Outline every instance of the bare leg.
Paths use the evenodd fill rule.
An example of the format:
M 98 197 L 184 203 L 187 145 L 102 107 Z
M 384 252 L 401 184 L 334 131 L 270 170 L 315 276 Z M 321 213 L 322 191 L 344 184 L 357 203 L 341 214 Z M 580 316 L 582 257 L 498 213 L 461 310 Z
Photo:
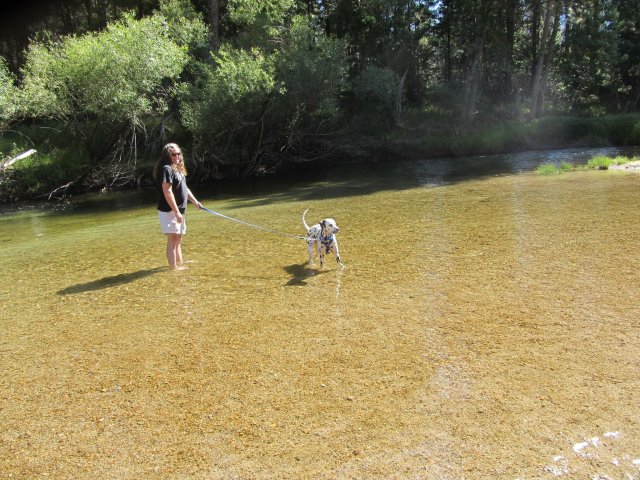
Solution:
M 178 268 L 183 266 L 183 260 L 182 256 L 181 247 L 183 236 L 179 235 L 178 241 L 176 247 L 176 265 Z
M 176 270 L 184 269 L 185 267 L 182 266 L 182 255 L 181 250 L 182 234 L 167 234 L 167 245 L 166 254 L 169 265 L 171 269 Z

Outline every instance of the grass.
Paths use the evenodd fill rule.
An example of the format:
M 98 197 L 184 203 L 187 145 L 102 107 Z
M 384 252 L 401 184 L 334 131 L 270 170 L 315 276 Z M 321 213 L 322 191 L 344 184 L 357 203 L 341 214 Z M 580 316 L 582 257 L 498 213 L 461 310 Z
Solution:
M 559 166 L 553 163 L 545 163 L 538 166 L 535 170 L 536 173 L 540 175 L 551 175 L 568 172 L 576 170 L 583 170 L 590 169 L 605 170 L 609 168 L 613 165 L 622 165 L 634 161 L 640 161 L 640 157 L 623 157 L 625 156 L 610 157 L 602 155 L 598 155 L 589 160 L 586 165 L 576 166 L 573 165 L 568 162 L 564 162 Z
M 638 159 L 636 156 L 632 158 L 619 156 L 615 157 L 609 157 L 600 155 L 602 156 L 597 156 L 588 161 L 587 166 L 588 168 L 599 169 L 607 169 L 613 165 L 622 165 Z
M 560 173 L 560 170 L 555 164 L 551 163 L 543 163 L 536 168 L 536 173 L 540 175 L 554 175 Z
M 568 172 L 573 170 L 574 168 L 574 166 L 570 163 L 565 161 L 560 165 L 559 170 L 561 172 Z
M 613 158 L 605 156 L 597 156 L 590 159 L 587 163 L 587 167 L 593 169 L 601 169 L 599 170 L 608 169 L 613 163 Z

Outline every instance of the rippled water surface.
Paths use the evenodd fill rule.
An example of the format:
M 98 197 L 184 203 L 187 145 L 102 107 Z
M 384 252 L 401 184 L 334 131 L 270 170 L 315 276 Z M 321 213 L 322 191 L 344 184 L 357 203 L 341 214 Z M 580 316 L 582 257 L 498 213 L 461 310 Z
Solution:
M 0 294 L 0 468 L 3 478 L 199 478 L 203 479 L 396 478 L 451 479 L 640 478 L 640 379 L 639 232 L 640 174 L 609 171 L 578 172 L 548 177 L 525 173 L 543 160 L 570 161 L 580 153 L 564 151 L 495 158 L 436 161 L 341 169 L 284 184 L 255 183 L 241 192 L 224 189 L 211 193 L 192 188 L 207 208 L 279 232 L 302 235 L 301 212 L 309 207 L 308 221 L 330 216 L 337 220 L 344 270 L 330 258 L 324 269 L 306 266 L 306 246 L 301 240 L 280 236 L 190 209 L 184 248 L 188 271 L 168 272 L 153 201 L 140 193 L 91 198 L 60 210 L 33 207 L 0 215 L 0 259 L 3 273 Z

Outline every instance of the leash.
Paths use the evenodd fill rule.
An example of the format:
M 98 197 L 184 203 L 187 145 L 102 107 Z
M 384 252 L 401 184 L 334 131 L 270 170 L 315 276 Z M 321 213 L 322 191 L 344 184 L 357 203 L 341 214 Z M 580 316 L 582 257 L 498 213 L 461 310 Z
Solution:
M 306 240 L 306 237 L 298 235 L 293 235 L 284 233 L 274 230 L 263 227 L 230 217 L 202 206 L 202 210 L 204 210 L 213 215 L 242 224 L 249 227 L 261 230 L 278 235 L 286 237 L 291 238 Z

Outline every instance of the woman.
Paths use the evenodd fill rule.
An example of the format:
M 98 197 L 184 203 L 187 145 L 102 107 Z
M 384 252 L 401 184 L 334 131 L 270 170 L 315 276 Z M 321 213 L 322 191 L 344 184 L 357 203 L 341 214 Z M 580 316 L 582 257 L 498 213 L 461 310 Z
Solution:
M 187 187 L 186 178 L 187 173 L 181 149 L 176 143 L 169 143 L 163 147 L 160 157 L 154 169 L 154 177 L 159 191 L 158 212 L 162 231 L 167 237 L 166 255 L 170 268 L 174 270 L 182 270 L 186 268 L 183 264 L 181 248 L 182 238 L 186 231 L 186 223 L 185 214 L 188 201 L 192 202 L 199 210 L 203 207 Z

